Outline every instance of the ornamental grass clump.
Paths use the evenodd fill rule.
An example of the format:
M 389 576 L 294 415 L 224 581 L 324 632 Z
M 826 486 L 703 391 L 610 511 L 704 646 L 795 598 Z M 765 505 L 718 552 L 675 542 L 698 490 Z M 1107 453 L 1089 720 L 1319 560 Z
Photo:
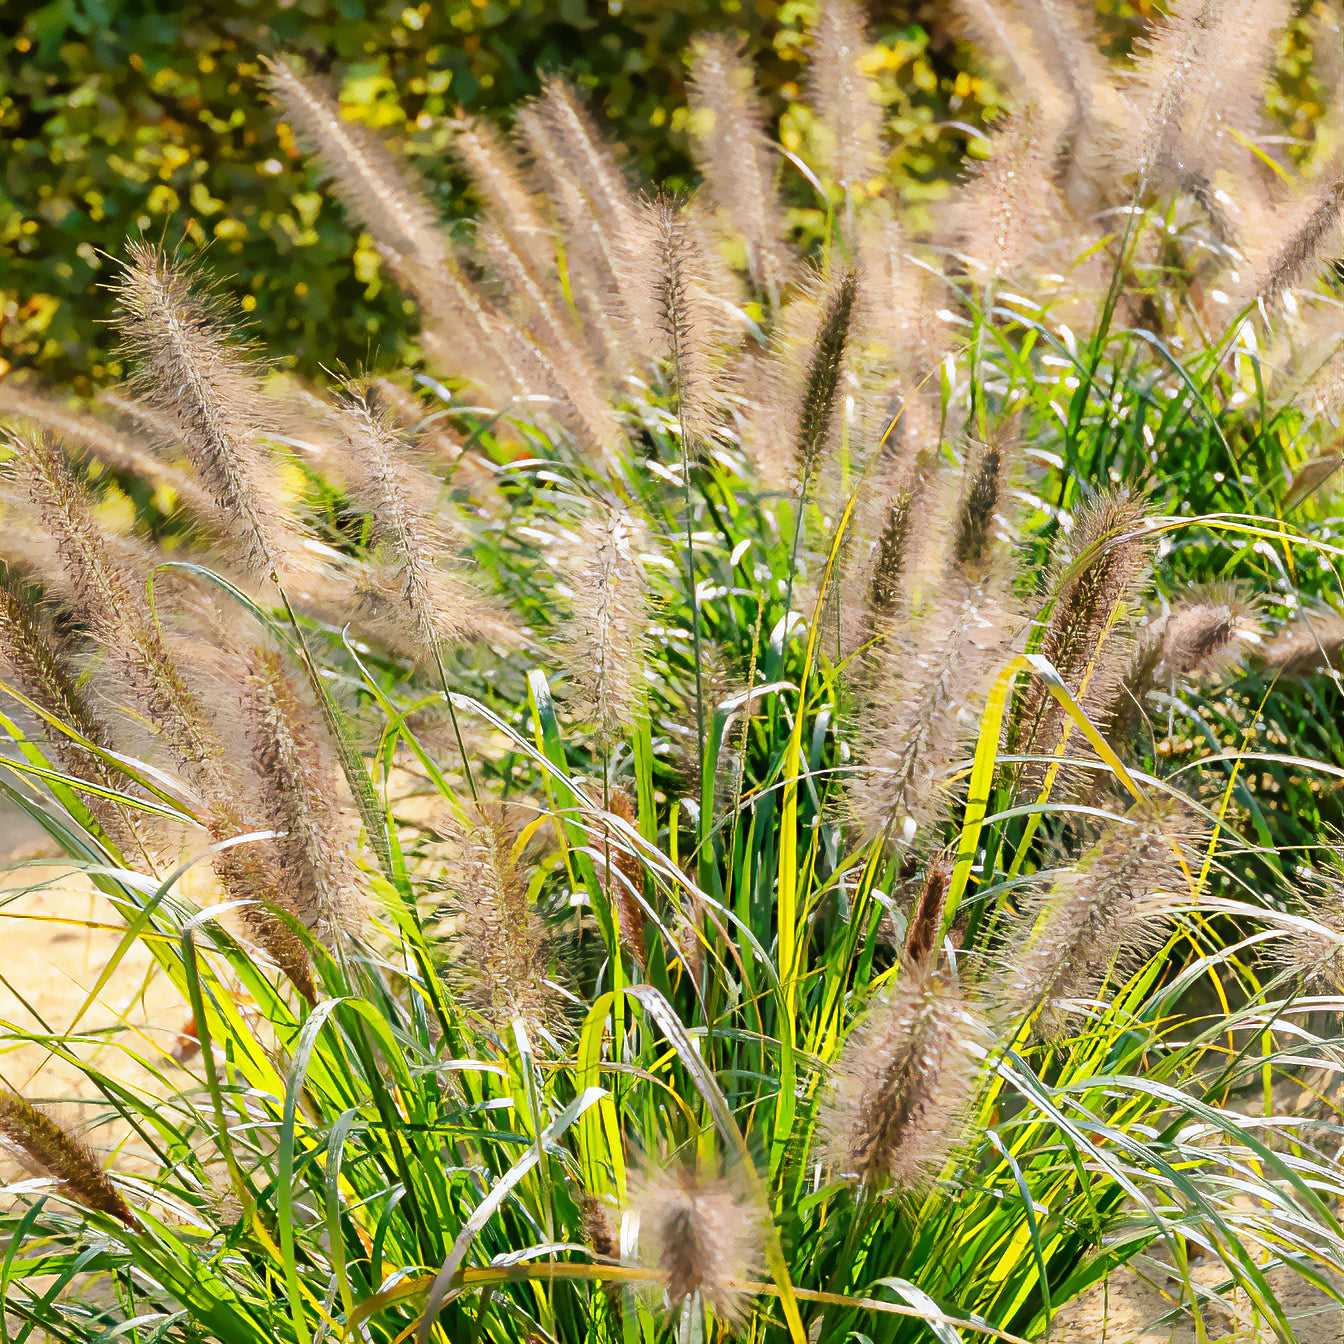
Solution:
M 1288 150 L 1268 132 L 1260 95 L 1286 5 L 1262 4 L 1253 38 L 1227 4 L 1180 4 L 1147 24 L 1133 58 L 1110 56 L 1077 12 L 1046 0 L 964 0 L 954 16 L 996 69 L 1006 104 L 948 197 L 909 210 L 888 181 L 894 70 L 853 2 L 821 5 L 781 138 L 753 85 L 751 52 L 724 34 L 694 44 L 685 127 L 702 181 L 671 191 L 637 181 L 586 95 L 554 73 L 506 125 L 461 114 L 441 128 L 478 210 L 475 229 L 450 232 L 406 163 L 291 54 L 268 55 L 261 85 L 323 186 L 421 316 L 419 363 L 311 383 L 273 370 L 199 257 L 130 242 L 108 314 L 124 331 L 129 384 L 82 407 L 17 371 L 0 382 L 6 433 L 0 487 L 0 790 L 58 842 L 64 868 L 13 869 L 1 915 L 41 888 L 71 922 L 122 925 L 101 989 L 140 951 L 146 988 L 176 1004 L 162 1032 L 123 1002 L 116 1026 L 13 1025 L 11 1037 L 78 1070 L 115 1177 L 40 1109 L 50 1072 L 6 1070 L 0 1134 L 43 1181 L 15 1178 L 0 1212 L 5 1321 L 77 1344 L 129 1334 L 182 1342 L 751 1339 L 792 1344 L 1063 1336 L 1083 1295 L 1127 1266 L 1164 1277 L 1172 1306 L 1207 1336 L 1213 1296 L 1292 1336 L 1290 1275 L 1319 1287 L 1344 1260 L 1333 1122 L 1282 1114 L 1283 1091 L 1338 1054 L 1338 883 L 1299 875 L 1330 836 L 1344 736 L 1334 700 L 1344 625 L 1331 565 L 1340 295 L 1321 262 L 1338 202 L 1328 137 Z

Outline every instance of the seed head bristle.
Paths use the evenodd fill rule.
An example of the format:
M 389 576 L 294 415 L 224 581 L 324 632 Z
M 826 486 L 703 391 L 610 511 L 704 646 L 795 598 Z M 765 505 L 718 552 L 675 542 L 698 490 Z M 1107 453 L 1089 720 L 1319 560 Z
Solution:
M 406 169 L 368 129 L 343 117 L 338 101 L 323 80 L 302 74 L 288 59 L 263 56 L 265 88 L 298 141 L 315 158 L 348 211 L 367 227 L 385 252 L 398 259 L 412 260 L 429 272 L 446 269 L 449 259 L 447 241 L 421 188 Z
M 0 417 L 26 420 L 82 449 L 113 470 L 135 477 L 156 489 L 169 491 L 186 511 L 200 518 L 211 518 L 215 511 L 214 502 L 195 480 L 108 423 L 85 412 L 74 410 L 55 397 L 7 379 L 0 383 Z
M 285 533 L 295 528 L 271 497 L 273 467 L 259 438 L 262 428 L 258 415 L 264 399 L 259 375 L 230 338 L 225 319 L 189 269 L 149 244 L 134 242 L 115 288 L 120 305 L 119 326 L 124 352 L 135 368 L 132 384 L 138 395 L 175 422 L 193 463 L 222 514 L 240 535 L 255 573 L 262 579 L 274 577 L 280 556 L 291 546 Z
M 1316 266 L 1328 248 L 1339 246 L 1339 223 L 1344 210 L 1344 174 L 1337 174 L 1328 178 L 1309 196 L 1298 204 L 1276 212 L 1265 236 L 1271 245 L 1267 255 L 1257 268 L 1253 285 L 1253 295 L 1265 304 L 1272 304 Z
M 1217 677 L 1236 667 L 1245 649 L 1260 643 L 1260 636 L 1255 603 L 1233 585 L 1214 585 L 1203 591 L 1195 593 L 1174 605 L 1166 621 L 1161 640 L 1161 671 L 1171 676 Z
M 449 126 L 451 151 L 467 171 L 488 219 L 506 236 L 508 243 L 544 283 L 556 282 L 556 243 L 554 227 L 544 216 L 526 180 L 522 166 L 511 145 L 486 121 L 460 114 Z
M 778 155 L 766 131 L 767 112 L 755 87 L 754 73 L 739 41 L 722 34 L 713 34 L 695 43 L 688 90 L 692 112 L 693 152 L 713 198 L 725 210 L 745 245 L 747 271 L 754 286 L 777 299 L 783 287 L 790 264 L 789 250 L 783 239 L 783 210 L 776 187 Z
M 1007 655 L 1008 641 L 1017 622 L 1007 572 L 987 574 L 984 584 L 945 583 L 925 611 L 890 630 L 877 652 L 865 713 L 868 723 L 860 751 L 863 767 L 849 784 L 848 797 L 849 816 L 866 839 L 891 829 L 896 841 L 906 843 L 938 823 L 949 801 L 943 777 L 958 759 L 964 743 L 974 731 L 986 686 Z
M 823 1116 L 824 1151 L 835 1170 L 872 1190 L 920 1191 L 947 1161 L 965 1131 L 966 1112 L 979 1074 L 978 1047 L 985 1030 L 979 1015 L 950 980 L 924 967 L 909 967 L 850 1032 L 831 1079 Z
M 824 141 L 819 147 L 822 164 L 829 176 L 848 192 L 865 185 L 880 172 L 884 158 L 881 105 L 873 82 L 860 64 L 869 47 L 863 11 L 854 0 L 831 0 L 820 7 L 812 35 L 808 97 L 825 132 Z
M 279 859 L 277 881 L 305 926 L 329 949 L 358 932 L 361 923 L 360 878 L 350 854 L 347 821 L 334 790 L 335 766 L 328 758 L 321 724 L 295 687 L 279 653 L 257 649 L 251 654 L 244 702 L 260 796 L 262 817 L 268 828 L 281 833 L 275 844 Z
M 713 302 L 701 286 L 706 267 L 699 256 L 698 240 L 691 234 L 684 206 L 666 195 L 643 203 L 629 235 L 629 272 L 634 282 L 629 304 L 636 324 L 636 333 L 648 357 L 666 366 L 677 412 L 691 452 L 711 434 L 721 417 L 723 397 L 719 384 L 725 333 Z
M 86 491 L 75 479 L 62 452 L 49 438 L 40 434 L 9 439 L 20 474 L 71 586 L 71 602 L 78 615 L 97 635 L 156 732 L 172 747 L 180 767 L 187 771 L 193 784 L 204 792 L 219 788 L 222 777 L 221 751 L 204 710 L 169 651 L 154 614 L 135 575 L 113 553 L 106 537 L 92 517 Z
M 988 284 L 1014 276 L 1036 248 L 1054 213 L 1053 154 L 1048 137 L 1044 135 L 1040 110 L 1031 105 L 1014 114 L 991 137 L 991 153 L 971 183 L 961 206 L 966 253 L 978 277 Z
M 1188 884 L 1180 859 L 1179 817 L 1174 805 L 1165 802 L 1135 805 L 1123 820 L 1108 824 L 1075 866 L 1057 874 L 1039 896 L 1024 907 L 1008 940 L 1011 963 L 1001 1005 L 1012 1022 L 1036 1011 L 1035 1029 L 1042 1038 L 1055 1040 L 1064 1035 L 1079 1010 L 1098 995 L 1113 976 L 1123 977 L 1146 951 L 1160 942 Z
M 1302 978 L 1308 987 L 1344 995 L 1344 879 L 1341 875 L 1340 864 L 1344 854 L 1336 845 L 1326 864 L 1308 873 L 1298 893 L 1300 910 L 1293 913 L 1299 917 L 1286 925 L 1286 935 L 1275 939 L 1268 950 L 1270 963 L 1280 970 Z
M 638 539 L 629 514 L 615 513 L 584 525 L 581 548 L 583 567 L 574 579 L 573 615 L 561 650 L 569 682 L 566 697 L 579 719 L 591 723 L 599 746 L 604 750 L 626 734 L 635 708 L 643 694 L 643 652 L 648 620 L 644 578 L 636 551 Z
M 795 464 L 800 479 L 805 480 L 814 475 L 822 457 L 828 448 L 834 430 L 842 374 L 859 287 L 857 271 L 851 268 L 843 273 L 826 294 L 801 393 L 797 432 L 794 441 Z
M 1115 704 L 1117 690 L 1129 666 L 1134 649 L 1134 618 L 1155 540 L 1145 527 L 1147 508 L 1143 499 L 1114 490 L 1101 494 L 1077 514 L 1070 542 L 1072 563 L 1058 562 L 1054 604 L 1038 647 L 1102 733 L 1106 731 L 1105 715 Z M 1023 692 L 1019 714 L 1018 750 L 1026 754 L 1055 752 L 1065 725 L 1065 712 L 1039 679 L 1033 677 Z M 1039 785 L 1045 769 L 1039 761 L 1023 770 L 1024 785 L 1029 791 Z
M 1344 615 L 1330 608 L 1323 607 L 1310 610 L 1281 629 L 1264 647 L 1260 658 L 1269 673 L 1290 677 L 1303 677 L 1344 667 Z
M 94 746 L 105 749 L 111 746 L 113 732 L 94 706 L 64 645 L 43 616 L 35 590 L 11 568 L 0 561 L 0 668 L 10 673 L 27 696 Z M 76 743 L 60 731 L 43 725 L 48 743 L 64 772 L 102 787 L 116 789 L 124 787 L 126 781 L 103 757 Z M 89 798 L 86 803 L 106 834 L 122 850 L 138 836 L 132 816 L 105 799 Z
M 912 972 L 921 972 L 932 970 L 936 961 L 944 907 L 951 879 L 951 866 L 944 855 L 939 855 L 928 863 L 919 895 L 909 917 L 904 955 L 905 966 Z
M 458 927 L 450 941 L 453 948 L 452 971 L 464 998 L 496 1032 L 501 1032 L 520 1019 L 531 1034 L 556 1032 L 562 1025 L 560 996 L 547 979 L 550 940 L 543 920 L 529 899 L 527 878 L 519 866 L 510 829 L 501 809 L 480 813 L 460 835 L 463 853 L 456 872 L 448 876 L 453 896 L 448 908 Z
M 1211 73 L 1216 70 L 1223 53 L 1219 36 L 1228 24 L 1229 0 L 1176 0 L 1142 44 L 1143 53 L 1136 63 L 1130 90 L 1130 138 L 1121 151 L 1120 166 L 1143 180 L 1161 163 L 1181 163 L 1185 157 L 1183 132 L 1191 109 L 1203 106 Z
M 348 386 L 338 406 L 345 439 L 344 466 L 352 499 L 370 512 L 373 542 L 387 554 L 387 563 L 369 576 L 377 592 L 410 617 L 421 651 L 432 658 L 453 644 L 479 639 L 512 640 L 512 632 L 503 619 L 493 614 L 462 573 L 449 563 L 455 549 L 443 525 L 445 513 L 439 502 L 443 484 L 415 463 L 414 451 L 385 408 L 376 405 L 354 386 Z
M 141 1225 L 89 1147 L 50 1117 L 16 1093 L 0 1089 L 0 1136 L 24 1159 L 58 1182 L 65 1195 L 74 1203 L 117 1219 L 135 1232 L 141 1231 Z
M 646 920 L 644 909 L 633 893 L 644 889 L 645 876 L 643 866 L 637 857 L 631 853 L 627 839 L 608 828 L 606 833 L 611 852 L 610 864 L 615 871 L 610 877 L 608 885 L 618 916 L 620 938 L 642 968 L 645 964 L 644 933 Z M 637 810 L 633 799 L 623 789 L 610 790 L 609 811 L 633 829 L 638 827 Z
M 995 536 L 994 525 L 1004 492 L 1005 480 L 1015 444 L 1015 430 L 1005 424 L 986 443 L 974 445 L 958 507 L 951 550 L 952 560 L 961 573 L 970 576 L 980 574 L 993 558 Z
M 667 1274 L 666 1296 L 671 1311 L 677 1315 L 686 1301 L 697 1296 L 731 1329 L 744 1321 L 751 1303 L 747 1283 L 757 1274 L 768 1215 L 746 1191 L 744 1183 L 733 1179 L 711 1180 L 693 1168 L 684 1166 L 650 1172 L 638 1183 L 631 1210 L 638 1215 L 641 1259 Z

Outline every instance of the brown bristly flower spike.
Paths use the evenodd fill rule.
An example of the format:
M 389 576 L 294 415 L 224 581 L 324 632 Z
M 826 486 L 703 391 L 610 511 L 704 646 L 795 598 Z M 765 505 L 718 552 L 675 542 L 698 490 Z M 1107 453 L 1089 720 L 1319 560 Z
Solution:
M 259 439 L 262 387 L 257 373 L 231 341 L 225 319 L 189 269 L 149 243 L 134 242 L 116 285 L 121 311 L 119 322 L 124 351 L 135 368 L 132 385 L 144 400 L 173 419 L 196 468 L 223 514 L 235 522 L 255 571 L 263 578 L 273 578 L 285 548 L 284 523 L 270 496 L 272 466 Z
M 606 518 L 593 520 L 584 527 L 585 564 L 574 580 L 573 614 L 563 646 L 563 660 L 570 680 L 567 698 L 580 718 L 592 724 L 597 741 L 604 749 L 625 735 L 632 715 L 643 694 L 643 650 L 648 618 L 643 574 L 634 548 L 638 539 L 629 514 L 613 513 Z
M 912 972 L 931 970 L 937 959 L 938 943 L 946 899 L 951 879 L 951 866 L 945 854 L 940 854 L 929 862 L 919 895 L 910 913 L 904 955 L 905 966 Z
M 1173 605 L 1163 630 L 1160 653 L 1161 663 L 1159 675 L 1211 677 L 1225 673 L 1235 667 L 1246 647 L 1260 642 L 1256 605 L 1233 585 L 1214 585 Z
M 0 562 L 0 669 L 7 669 L 29 698 L 96 747 L 107 749 L 111 744 L 111 730 L 98 714 L 62 644 L 42 615 L 32 587 L 8 566 Z M 101 756 L 72 741 L 66 734 L 44 725 L 45 735 L 61 767 L 70 775 L 105 788 L 120 789 L 126 782 Z M 110 839 L 121 849 L 136 839 L 133 818 L 108 801 L 92 798 L 86 800 L 91 812 Z
M 512 837 L 501 809 L 479 815 L 461 837 L 464 852 L 456 878 L 451 880 L 456 892 L 450 910 L 461 922 L 455 938 L 453 968 L 466 1000 L 496 1031 L 503 1032 L 514 1020 L 521 1019 L 531 1033 L 555 1030 L 560 1021 L 558 994 L 547 982 L 548 940 L 545 925 L 528 897 L 527 881 L 514 852 Z
M 244 701 L 254 762 L 260 790 L 262 814 L 268 828 L 281 833 L 275 844 L 280 859 L 277 882 L 305 926 L 329 949 L 358 931 L 361 920 L 358 872 L 349 853 L 346 823 L 333 788 L 335 764 L 328 760 L 321 723 L 296 691 L 282 657 L 274 651 L 258 649 L 251 656 Z
M 31 498 L 42 517 L 72 587 L 74 609 L 102 641 L 129 690 L 203 800 L 203 822 L 213 841 L 220 842 L 249 831 L 247 812 L 214 726 L 169 649 L 140 583 L 112 554 L 108 542 L 91 515 L 87 493 L 74 479 L 60 450 L 42 435 L 10 439 Z M 273 907 L 285 908 L 284 897 L 275 891 L 262 855 L 252 846 L 236 846 L 214 855 L 213 866 L 232 897 L 246 901 L 241 914 L 257 941 L 310 1004 L 316 999 L 306 948 Z
M 721 359 L 714 343 L 722 325 L 699 281 L 704 268 L 682 204 L 665 194 L 643 203 L 630 237 L 631 258 L 629 268 L 641 292 L 632 304 L 640 338 L 648 356 L 665 364 L 687 451 L 694 453 L 720 419 L 722 396 L 717 382 Z
M 747 272 L 754 286 L 777 299 L 785 281 L 789 259 L 783 235 L 783 211 L 775 183 L 779 155 L 766 132 L 767 113 L 755 88 L 754 73 L 739 41 L 724 34 L 711 34 L 695 44 L 689 84 L 693 152 L 714 200 L 724 209 L 745 244 Z
M 881 628 L 896 611 L 903 597 L 903 579 L 912 529 L 913 492 L 909 489 L 899 489 L 889 497 L 877 542 L 869 594 L 869 605 L 875 627 Z
M 1267 304 L 1272 303 L 1299 281 L 1308 270 L 1316 265 L 1327 247 L 1339 245 L 1338 225 L 1344 209 L 1344 174 L 1337 173 L 1330 177 L 1307 199 L 1287 212 L 1287 217 L 1275 222 L 1274 237 L 1282 240 L 1261 267 L 1255 285 L 1255 296 Z
M 641 1256 L 647 1264 L 661 1269 L 667 1276 L 666 1293 L 671 1311 L 676 1314 L 687 1300 L 697 1296 L 730 1328 L 745 1321 L 750 1302 L 747 1282 L 754 1278 L 760 1261 L 767 1212 L 748 1194 L 743 1180 L 711 1180 L 689 1165 L 649 1172 L 639 1183 L 631 1206 L 638 1215 Z
M 953 981 L 927 967 L 911 966 L 850 1032 L 831 1080 L 823 1114 L 824 1150 L 834 1169 L 872 1190 L 919 1191 L 947 1161 L 964 1131 L 966 1110 L 980 1069 L 975 1047 L 985 1027 Z
M 645 966 L 644 932 L 646 920 L 644 909 L 631 890 L 643 891 L 645 878 L 643 865 L 629 850 L 629 841 L 608 828 L 607 837 L 611 852 L 610 865 L 615 871 L 610 878 L 608 884 L 618 915 L 620 937 L 641 967 Z M 637 831 L 638 827 L 637 810 L 634 801 L 624 789 L 615 788 L 610 791 L 609 811 Z
M 1269 960 L 1282 970 L 1301 977 L 1309 987 L 1344 994 L 1344 881 L 1340 867 L 1344 852 L 1336 843 L 1324 868 L 1309 872 L 1299 894 L 1305 924 L 1298 922 L 1286 923 L 1286 936 L 1274 939 L 1269 949 Z
M 832 178 L 848 192 L 865 184 L 881 170 L 883 155 L 881 107 L 871 81 L 859 64 L 869 47 L 862 10 L 855 0 L 830 0 L 820 7 L 811 40 L 809 99 L 825 130 L 825 144 L 821 146 L 824 165 Z
M 135 1231 L 141 1231 L 139 1222 L 89 1147 L 43 1112 L 16 1093 L 0 1089 L 0 1136 L 17 1151 L 21 1158 L 57 1181 L 65 1195 L 74 1203 L 116 1219 Z
M 1330 608 L 1322 608 L 1309 611 L 1280 630 L 1264 647 L 1260 660 L 1270 673 L 1290 677 L 1301 677 L 1340 668 L 1344 663 L 1344 615 Z
M 1145 526 L 1147 507 L 1140 497 L 1108 490 L 1079 511 L 1071 539 L 1072 563 L 1060 563 L 1053 607 L 1038 648 L 1102 732 L 1107 726 L 1103 719 L 1130 664 L 1133 647 L 1132 620 L 1156 540 Z M 1023 693 L 1019 718 L 1018 750 L 1026 754 L 1055 752 L 1065 724 L 1065 712 L 1038 677 L 1031 679 Z M 1029 788 L 1041 780 L 1045 769 L 1037 762 L 1023 772 Z
M 26 385 L 16 385 L 7 377 L 0 385 L 0 418 L 12 417 L 27 420 L 77 446 L 112 469 L 136 477 L 157 490 L 168 489 L 183 508 L 197 517 L 208 518 L 214 514 L 214 503 L 193 478 L 118 430 L 115 426 L 82 411 L 72 409 L 58 398 Z
M 1002 1005 L 1013 1024 L 1036 1012 L 1035 1029 L 1042 1038 L 1053 1040 L 1063 1036 L 1076 1012 L 1078 1001 L 1094 998 L 1113 975 L 1122 977 L 1146 951 L 1159 943 L 1189 883 L 1180 861 L 1177 811 L 1174 805 L 1166 801 L 1134 805 L 1124 820 L 1107 824 L 1075 866 L 1056 875 L 1039 897 L 1024 907 L 1009 938 L 1011 965 Z
M 420 648 L 433 659 L 453 644 L 479 638 L 512 638 L 504 621 L 492 615 L 463 575 L 446 563 L 453 549 L 442 524 L 444 514 L 439 501 L 443 484 L 415 463 L 413 450 L 387 410 L 350 385 L 339 403 L 344 436 L 346 484 L 354 501 L 370 512 L 373 542 L 386 550 L 391 563 L 372 577 L 380 593 L 408 615 Z
M 976 446 L 972 462 L 968 464 L 962 496 L 958 508 L 952 547 L 953 560 L 962 573 L 971 576 L 980 574 L 991 558 L 994 542 L 994 521 L 1004 489 L 1005 475 L 1015 435 L 1012 427 L 1004 426 L 991 436 L 989 442 Z
M 299 142 L 317 158 L 345 207 L 371 231 L 379 245 L 396 257 L 416 263 L 427 271 L 441 271 L 449 264 L 448 244 L 419 185 L 366 128 L 345 119 L 324 80 L 301 74 L 286 58 L 262 57 L 265 70 L 264 85 Z
M 831 438 L 839 398 L 840 384 L 858 292 L 858 273 L 852 268 L 845 271 L 826 293 L 820 322 L 812 348 L 802 392 L 798 425 L 794 448 L 796 467 L 800 479 L 806 482 L 814 476 Z

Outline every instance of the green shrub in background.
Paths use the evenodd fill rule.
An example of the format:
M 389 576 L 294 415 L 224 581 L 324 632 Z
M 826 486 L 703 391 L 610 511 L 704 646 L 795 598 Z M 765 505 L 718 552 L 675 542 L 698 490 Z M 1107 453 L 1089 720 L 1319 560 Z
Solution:
M 292 48 L 319 69 L 339 73 L 346 113 L 397 137 L 416 159 L 445 215 L 463 215 L 465 183 L 446 160 L 443 118 L 457 109 L 501 111 L 538 91 L 538 72 L 562 68 L 590 91 L 639 171 L 675 185 L 687 178 L 683 49 L 693 31 L 727 26 L 744 33 L 777 111 L 797 98 L 811 0 L 610 0 L 461 0 L 413 5 L 396 0 L 275 0 L 148 4 L 135 0 L 56 0 L 9 5 L 0 21 L 0 134 L 5 144 L 0 199 L 0 366 L 35 366 L 83 391 L 114 376 L 104 313 L 102 251 L 115 252 L 129 233 L 211 243 L 213 267 L 271 335 L 278 354 L 302 368 L 404 360 L 415 324 L 400 293 L 384 280 L 373 248 L 318 191 L 294 144 L 255 95 L 259 51 Z M 948 5 L 915 1 L 874 6 L 872 69 L 882 85 L 893 149 L 889 180 L 909 199 L 938 194 L 955 175 L 969 135 L 998 106 L 995 89 L 949 26 Z M 1292 135 L 1310 136 L 1325 99 L 1307 53 L 1312 16 L 1327 0 L 1310 0 L 1288 36 L 1271 102 Z M 1127 48 L 1153 0 L 1104 0 L 1099 8 L 1115 49 Z M 806 113 L 797 104 L 787 128 L 803 134 Z
M 57 0 L 20 16 L 0 74 L 0 121 L 7 144 L 0 194 L 0 242 L 9 254 L 0 288 L 6 308 L 0 352 L 12 364 L 40 364 L 55 378 L 99 381 L 107 370 L 100 251 L 116 251 L 129 233 L 211 242 L 213 263 L 300 366 L 399 359 L 414 326 L 400 295 L 382 280 L 375 251 L 319 193 L 291 138 L 256 94 L 259 51 L 294 49 L 320 70 L 339 72 L 346 113 L 398 138 L 417 162 L 445 214 L 462 214 L 464 181 L 447 160 L 442 119 L 458 108 L 502 110 L 538 91 L 538 72 L 563 69 L 593 93 L 639 171 L 674 181 L 685 176 L 683 51 L 692 31 L 727 26 L 742 30 L 763 64 L 766 87 L 780 101 L 797 94 L 802 20 L 811 5 L 705 0 L 635 0 L 627 5 L 524 0 L 419 4 L 308 0 L 293 4 L 88 2 Z M 907 6 L 891 6 L 879 24 L 880 58 L 902 135 L 911 139 L 904 173 L 930 179 L 948 176 L 965 136 L 924 147 L 920 134 L 951 101 L 966 104 L 957 115 L 980 121 L 982 84 L 958 77 L 946 44 L 935 61 Z

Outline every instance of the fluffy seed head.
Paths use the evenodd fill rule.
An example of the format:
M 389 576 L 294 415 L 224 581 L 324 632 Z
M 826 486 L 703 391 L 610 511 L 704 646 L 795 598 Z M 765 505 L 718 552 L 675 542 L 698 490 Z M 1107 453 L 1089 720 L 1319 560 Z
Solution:
M 1145 529 L 1146 505 L 1142 499 L 1112 490 L 1100 495 L 1077 514 L 1071 542 L 1071 560 L 1058 562 L 1054 606 L 1038 647 L 1102 732 L 1106 730 L 1105 716 L 1116 702 L 1117 691 L 1130 664 L 1133 650 L 1133 621 L 1155 540 Z M 1058 747 L 1065 725 L 1065 712 L 1037 677 L 1032 679 L 1022 695 L 1018 749 L 1024 753 L 1051 753 Z M 1045 768 L 1038 762 L 1023 771 L 1026 789 L 1038 786 Z
M 861 7 L 852 0 L 831 0 L 819 8 L 810 61 L 809 98 L 826 133 L 820 148 L 824 166 L 833 180 L 848 190 L 865 183 L 879 173 L 883 158 L 881 111 L 872 82 L 859 65 L 869 46 Z
M 1269 673 L 1292 677 L 1301 677 L 1339 668 L 1344 661 L 1344 616 L 1330 608 L 1320 608 L 1309 612 L 1282 628 L 1264 647 L 1261 659 Z
M 501 810 L 479 816 L 460 836 L 463 854 L 455 872 L 448 879 L 453 894 L 447 910 L 458 926 L 452 938 L 452 973 L 463 997 L 495 1031 L 502 1032 L 520 1018 L 531 1033 L 554 1032 L 560 1023 L 560 998 L 548 980 L 549 940 L 544 922 L 529 899 L 526 875 L 520 868 L 511 833 Z
M 1270 961 L 1281 969 L 1303 978 L 1308 985 L 1344 995 L 1344 884 L 1340 870 L 1341 851 L 1336 849 L 1329 864 L 1321 871 L 1313 872 L 1300 892 L 1304 922 L 1289 924 L 1286 936 L 1275 940 L 1269 950 Z
M 698 1296 L 729 1327 L 743 1323 L 751 1303 L 746 1283 L 756 1276 L 768 1214 L 747 1194 L 744 1182 L 731 1179 L 709 1180 L 693 1168 L 683 1166 L 651 1172 L 638 1184 L 631 1210 L 638 1215 L 641 1259 L 667 1274 L 667 1301 L 675 1314 L 688 1299 Z
M 795 446 L 795 459 L 799 476 L 805 480 L 815 473 L 832 433 L 839 396 L 840 382 L 858 291 L 858 274 L 850 268 L 831 287 L 826 295 L 802 390 Z
M 1229 671 L 1237 665 L 1246 647 L 1259 645 L 1260 637 L 1255 604 L 1232 585 L 1215 585 L 1200 593 L 1193 594 L 1172 607 L 1162 634 L 1159 675 L 1214 677 Z
M 334 763 L 328 759 L 320 723 L 296 689 L 281 657 L 273 651 L 254 650 L 250 659 L 244 706 L 261 800 L 262 815 L 268 828 L 282 833 L 275 843 L 280 862 L 277 878 L 302 922 L 325 946 L 332 947 L 358 929 L 360 918 L 359 877 L 349 852 L 346 821 L 334 791 Z
M 1045 890 L 1020 913 L 1009 939 L 1012 961 L 1002 1003 L 1012 1023 L 1039 1009 L 1035 1030 L 1046 1040 L 1063 1036 L 1083 1002 L 1094 999 L 1112 976 L 1122 977 L 1152 948 L 1159 944 L 1188 884 L 1182 865 L 1177 812 L 1168 802 L 1136 805 L 1122 821 L 1108 824 L 1075 866 L 1056 875 Z
M 766 112 L 756 91 L 752 67 L 739 42 L 721 33 L 700 39 L 695 46 L 689 84 L 694 154 L 714 200 L 725 210 L 745 244 L 747 271 L 756 287 L 777 298 L 784 282 L 789 264 L 787 245 L 783 242 L 783 211 L 775 185 L 778 154 L 766 132 Z
M 563 660 L 570 681 L 566 696 L 578 716 L 593 725 L 598 742 L 605 748 L 625 735 L 634 709 L 643 695 L 643 649 L 648 619 L 644 580 L 636 552 L 638 537 L 628 514 L 617 513 L 588 523 L 583 530 L 583 567 L 574 579 L 573 614 L 563 646 Z
M 258 416 L 263 396 L 260 378 L 230 339 L 227 321 L 188 269 L 154 246 L 133 242 L 116 287 L 121 309 L 119 324 L 124 351 L 135 369 L 133 387 L 149 404 L 172 419 L 197 470 L 223 515 L 232 521 L 257 574 L 272 578 L 286 545 L 286 522 L 270 494 L 272 468 L 259 437 L 262 429 Z
M 823 1120 L 826 1154 L 836 1170 L 870 1188 L 917 1191 L 938 1173 L 964 1132 L 965 1114 L 979 1072 L 978 1046 L 984 1024 L 953 983 L 928 969 L 910 966 L 896 986 L 875 1003 L 849 1035 L 830 1083 Z
M 133 1230 L 139 1231 L 140 1224 L 90 1148 L 25 1099 L 10 1091 L 0 1089 L 0 1136 L 25 1160 L 59 1182 L 62 1190 L 72 1202 L 115 1218 Z

